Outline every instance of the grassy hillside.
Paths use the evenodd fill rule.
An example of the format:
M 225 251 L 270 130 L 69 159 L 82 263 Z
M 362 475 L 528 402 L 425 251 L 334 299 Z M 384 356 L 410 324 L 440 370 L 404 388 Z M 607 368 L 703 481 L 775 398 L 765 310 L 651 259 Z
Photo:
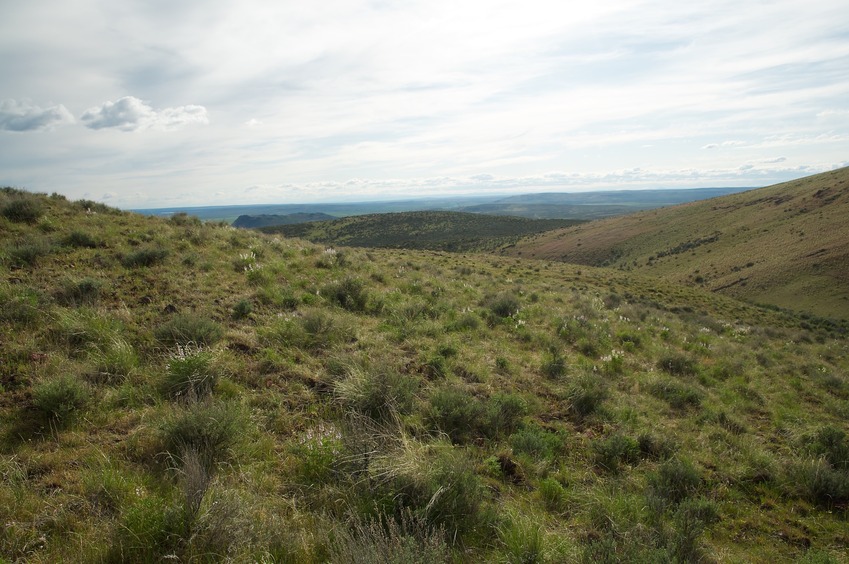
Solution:
M 492 250 L 514 242 L 521 236 L 581 223 L 574 220 L 534 220 L 514 217 L 492 216 L 478 214 L 454 212 L 422 211 L 418 212 L 375 214 L 343 218 L 335 221 L 261 228 L 264 233 L 303 238 L 317 243 L 360 247 L 421 249 L 458 251 Z
M 810 312 L 821 316 L 849 319 L 849 206 L 849 169 L 845 168 L 795 181 L 724 197 L 589 223 L 527 239 L 504 251 L 509 255 L 567 261 L 580 264 L 603 265 L 662 276 L 668 280 L 692 285 L 761 303 Z
M 792 316 L 634 273 L 504 257 L 395 250 L 340 249 L 206 223 L 181 215 L 165 220 L 123 213 L 95 204 L 4 190 L 0 198 L 0 561 L 522 562 L 840 562 L 849 547 L 847 508 L 849 504 L 849 357 L 846 340 Z

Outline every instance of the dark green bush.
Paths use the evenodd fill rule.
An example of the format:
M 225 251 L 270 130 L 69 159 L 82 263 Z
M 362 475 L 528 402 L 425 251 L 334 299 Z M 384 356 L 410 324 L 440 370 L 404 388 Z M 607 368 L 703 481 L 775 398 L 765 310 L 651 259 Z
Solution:
M 211 351 L 189 346 L 180 346 L 177 353 L 172 356 L 168 363 L 162 385 L 165 394 L 170 398 L 188 401 L 196 401 L 204 398 L 212 394 L 219 378 L 218 369 L 214 366 L 215 356 Z
M 43 213 L 43 209 L 39 201 L 34 197 L 21 197 L 13 199 L 8 202 L 0 208 L 0 212 L 4 217 L 13 222 L 22 223 L 34 223 L 40 218 Z
M 121 260 L 122 265 L 128 268 L 149 267 L 163 262 L 168 255 L 167 249 L 160 247 L 145 247 L 127 254 Z
M 520 309 L 520 303 L 518 297 L 512 293 L 505 292 L 500 294 L 487 296 L 484 301 L 485 306 L 497 317 L 504 318 L 514 315 Z
M 430 398 L 426 416 L 429 422 L 450 437 L 453 442 L 458 443 L 465 442 L 472 438 L 480 426 L 480 422 L 484 416 L 484 408 L 480 401 L 467 392 L 458 388 L 444 387 L 436 390 Z
M 786 490 L 821 507 L 829 508 L 849 502 L 849 472 L 838 470 L 831 466 L 825 459 L 820 458 L 799 461 L 788 465 L 785 474 Z
M 572 383 L 567 390 L 567 397 L 570 402 L 570 411 L 577 418 L 582 419 L 587 417 L 598 411 L 602 403 L 607 397 L 608 393 L 603 381 L 601 379 L 591 375 L 584 375 Z
M 694 375 L 698 373 L 698 363 L 693 359 L 684 355 L 678 354 L 673 354 L 662 357 L 657 363 L 657 367 L 673 375 L 683 376 Z
M 556 347 L 551 347 L 542 365 L 542 373 L 547 377 L 553 379 L 558 379 L 566 375 L 567 369 L 566 359 Z
M 518 428 L 522 419 L 528 412 L 527 402 L 521 397 L 515 394 L 507 393 L 495 393 L 485 404 L 485 419 L 481 422 L 484 427 L 481 431 L 486 435 L 493 438 L 511 434 Z
M 224 331 L 220 325 L 209 319 L 190 314 L 178 314 L 155 330 L 155 337 L 164 344 L 185 346 L 191 344 L 202 346 L 208 346 L 214 344 L 223 337 Z
M 248 317 L 253 311 L 253 306 L 251 302 L 246 299 L 242 299 L 234 305 L 233 309 L 232 314 L 233 319 L 238 320 L 244 319 Z
M 67 246 L 79 248 L 96 248 L 100 245 L 93 237 L 86 232 L 75 230 L 63 239 L 63 244 Z
M 563 438 L 557 434 L 536 425 L 526 425 L 518 430 L 509 437 L 509 443 L 514 452 L 518 454 L 524 454 L 537 459 L 551 459 L 563 450 Z
M 37 384 L 32 391 L 32 404 L 36 411 L 55 424 L 63 424 L 68 422 L 80 411 L 86 406 L 90 398 L 90 392 L 85 383 L 72 376 L 61 376 L 45 380 Z
M 322 296 L 329 301 L 349 311 L 357 312 L 361 312 L 365 311 L 368 300 L 368 295 L 365 289 L 365 285 L 361 280 L 349 277 L 337 282 L 331 283 L 323 287 L 320 291 Z
M 336 383 L 336 392 L 345 406 L 354 411 L 378 421 L 389 420 L 396 413 L 405 414 L 412 411 L 416 392 L 419 386 L 419 379 L 388 369 L 367 370 L 355 369 L 349 372 L 348 377 Z
M 182 226 L 201 226 L 201 220 L 196 216 L 190 215 L 185 212 L 178 212 L 173 214 L 172 214 L 169 220 L 172 224 Z
M 694 495 L 701 488 L 701 477 L 697 469 L 689 461 L 673 458 L 660 465 L 657 471 L 649 475 L 648 483 L 649 495 L 662 500 L 667 503 L 677 505 L 686 499 Z
M 20 268 L 31 266 L 35 266 L 41 258 L 49 254 L 52 250 L 51 245 L 46 241 L 42 239 L 32 239 L 20 241 L 6 247 L 6 259 L 10 266 Z
M 829 464 L 836 469 L 845 471 L 849 470 L 849 435 L 843 430 L 833 426 L 826 426 L 817 431 L 809 448 L 810 452 L 815 455 L 824 457 Z
M 546 478 L 541 480 L 538 486 L 538 494 L 543 506 L 547 511 L 558 514 L 566 513 L 568 500 L 568 494 L 566 490 L 560 482 L 552 478 Z
M 68 280 L 63 283 L 61 289 L 57 292 L 56 297 L 57 301 L 62 304 L 68 306 L 91 305 L 97 302 L 100 296 L 100 291 L 102 286 L 102 282 L 98 280 L 90 278 L 86 278 L 81 280 Z
M 666 438 L 660 438 L 648 432 L 644 432 L 639 435 L 637 439 L 641 457 L 656 460 L 664 460 L 670 458 L 675 452 L 675 446 L 672 441 Z
M 698 407 L 701 403 L 701 394 L 694 388 L 671 380 L 655 382 L 649 386 L 648 390 L 650 394 L 660 399 L 667 401 L 671 407 L 678 409 L 683 409 L 689 407 Z
M 31 289 L 27 288 L 20 290 L 11 288 L 8 292 L 0 290 L 0 322 L 8 322 L 22 324 L 27 324 L 35 322 L 39 319 L 39 307 L 40 299 L 38 293 Z
M 179 466 L 186 453 L 191 452 L 207 470 L 211 470 L 218 463 L 231 457 L 231 449 L 236 443 L 243 429 L 243 420 L 236 406 L 221 402 L 196 402 L 188 405 L 165 420 L 160 427 L 160 432 L 163 451 L 169 455 L 171 464 Z
M 595 441 L 592 445 L 595 465 L 608 472 L 615 473 L 619 472 L 621 465 L 628 464 L 633 464 L 639 461 L 640 455 L 639 442 L 632 438 L 622 434 L 616 433 L 604 439 Z

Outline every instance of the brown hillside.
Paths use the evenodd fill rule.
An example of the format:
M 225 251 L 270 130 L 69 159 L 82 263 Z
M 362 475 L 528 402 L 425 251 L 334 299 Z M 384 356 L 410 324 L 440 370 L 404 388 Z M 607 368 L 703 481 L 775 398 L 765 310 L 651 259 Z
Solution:
M 697 285 L 745 299 L 833 318 L 849 318 L 849 180 L 849 167 L 789 182 L 728 196 L 597 221 L 528 238 L 502 252 L 511 255 L 643 271 L 682 283 Z

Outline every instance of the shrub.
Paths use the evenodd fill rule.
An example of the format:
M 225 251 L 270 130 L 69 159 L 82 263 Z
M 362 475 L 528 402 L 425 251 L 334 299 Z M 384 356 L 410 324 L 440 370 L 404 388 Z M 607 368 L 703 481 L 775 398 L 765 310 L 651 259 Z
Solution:
M 650 394 L 660 399 L 667 401 L 671 407 L 678 409 L 684 409 L 688 407 L 698 407 L 701 403 L 701 395 L 696 389 L 671 380 L 655 382 L 649 386 L 648 390 Z
M 584 375 L 570 385 L 567 391 L 567 397 L 570 402 L 570 410 L 574 416 L 580 419 L 586 418 L 599 410 L 601 404 L 608 395 L 607 389 L 601 380 L 590 375 Z
M 684 460 L 673 458 L 661 464 L 657 471 L 649 475 L 648 482 L 650 495 L 661 500 L 666 503 L 677 505 L 697 492 L 701 485 L 701 476 L 692 464 Z
M 13 199 L 0 208 L 0 212 L 4 217 L 13 222 L 22 223 L 34 223 L 40 218 L 43 213 L 42 205 L 35 198 L 31 197 L 21 197 Z
M 622 464 L 632 464 L 638 462 L 640 453 L 639 444 L 635 439 L 622 434 L 616 433 L 602 440 L 595 441 L 592 446 L 594 454 L 594 461 L 597 466 L 606 471 L 613 473 L 618 473 Z
M 400 518 L 396 519 L 390 516 L 380 515 L 371 520 L 359 518 L 337 528 L 330 546 L 330 562 L 336 563 L 389 564 L 437 564 L 450 562 L 450 550 L 446 542 L 444 527 L 431 527 L 426 520 L 408 510 L 401 512 Z
M 90 278 L 85 278 L 81 280 L 66 280 L 62 285 L 61 289 L 57 292 L 56 297 L 57 301 L 63 305 L 71 306 L 90 305 L 96 303 L 99 298 L 102 285 L 101 281 Z
M 253 309 L 253 305 L 250 301 L 246 299 L 242 299 L 234 305 L 232 315 L 233 319 L 238 320 L 244 319 L 248 317 L 252 313 Z
M 198 457 L 205 468 L 211 470 L 218 462 L 229 458 L 231 449 L 238 439 L 243 427 L 241 415 L 236 406 L 221 402 L 196 402 L 182 409 L 166 419 L 160 426 L 160 432 L 163 450 L 169 457 L 172 465 L 179 466 L 183 457 L 189 452 Z
M 480 402 L 466 391 L 458 388 L 444 387 L 436 390 L 430 398 L 426 416 L 428 421 L 450 437 L 453 442 L 458 443 L 464 442 L 470 438 L 479 426 L 484 414 L 484 409 Z
M 519 425 L 522 419 L 528 412 L 527 402 L 520 396 L 509 393 L 496 393 L 488 400 L 485 407 L 485 418 L 482 422 L 485 426 L 484 430 L 485 434 L 491 437 L 496 437 L 512 433 Z
M 826 426 L 817 431 L 809 448 L 812 454 L 824 457 L 827 462 L 836 469 L 841 470 L 849 470 L 849 435 L 841 429 L 831 426 Z
M 544 535 L 539 524 L 533 523 L 528 520 L 513 517 L 505 524 L 498 528 L 498 536 L 505 554 L 505 561 L 512 564 L 532 564 L 544 562 Z
M 10 322 L 20 324 L 27 324 L 37 321 L 39 317 L 39 295 L 33 290 L 28 288 L 20 289 L 11 287 L 7 289 L 0 288 L 0 322 Z
M 98 347 L 90 354 L 95 366 L 97 380 L 108 383 L 114 383 L 123 380 L 137 369 L 139 362 L 138 355 L 132 346 L 126 340 L 116 337 L 106 344 Z
M 296 482 L 309 487 L 318 487 L 329 480 L 335 470 L 343 446 L 341 433 L 335 425 L 320 423 L 301 434 L 292 448 L 292 452 L 298 458 L 298 465 L 296 469 Z
M 820 458 L 799 461 L 788 465 L 785 474 L 785 489 L 792 493 L 822 507 L 829 508 L 849 502 L 849 472 L 837 470 L 830 465 L 825 459 Z
M 662 357 L 657 363 L 657 367 L 671 374 L 681 376 L 695 375 L 698 371 L 698 363 L 693 359 L 684 355 L 678 354 L 673 354 Z
M 648 432 L 644 432 L 637 437 L 637 441 L 641 457 L 657 460 L 664 460 L 669 458 L 675 453 L 675 445 L 668 439 L 664 438 L 660 438 Z
M 211 346 L 222 338 L 224 333 L 223 328 L 212 320 L 192 314 L 178 314 L 155 330 L 155 337 L 164 344 L 185 346 L 191 344 L 202 346 Z
M 355 312 L 360 312 L 365 311 L 368 299 L 368 295 L 365 289 L 365 285 L 361 280 L 349 277 L 343 280 L 331 283 L 323 287 L 320 292 L 323 297 L 329 301 L 347 310 Z
M 196 401 L 211 395 L 217 383 L 219 374 L 213 365 L 215 361 L 215 355 L 207 349 L 190 345 L 182 346 L 178 345 L 176 352 L 172 354 L 167 365 L 162 387 L 166 394 L 173 399 L 179 399 L 187 401 Z
M 120 526 L 116 527 L 113 539 L 107 555 L 107 560 L 111 562 L 153 562 L 162 560 L 175 552 L 182 540 L 185 526 L 182 516 L 167 500 L 152 496 L 147 496 L 134 503 L 121 514 Z
M 509 443 L 514 452 L 518 454 L 525 454 L 540 459 L 546 459 L 553 458 L 558 452 L 562 450 L 563 439 L 558 435 L 535 425 L 528 425 L 518 430 L 509 437 Z
M 122 265 L 128 268 L 149 267 L 163 262 L 168 255 L 167 249 L 160 247 L 146 247 L 132 252 L 122 257 L 121 261 Z
M 556 347 L 551 347 L 542 365 L 542 371 L 545 376 L 552 379 L 558 379 L 566 375 L 567 367 L 566 360 L 565 358 Z
M 86 232 L 75 230 L 65 237 L 63 241 L 64 245 L 79 248 L 96 248 L 100 245 L 93 237 Z
M 196 216 L 190 215 L 186 212 L 178 212 L 173 214 L 172 214 L 169 220 L 172 224 L 180 226 L 201 226 L 201 220 Z
M 545 478 L 540 481 L 538 488 L 538 495 L 545 509 L 551 513 L 562 514 L 566 512 L 568 500 L 568 494 L 566 490 L 560 482 L 552 478 Z
M 463 453 L 452 450 L 440 451 L 418 483 L 413 484 L 412 491 L 408 490 L 416 514 L 420 516 L 432 526 L 445 527 L 449 537 L 456 539 L 461 535 L 474 529 L 482 520 L 481 507 L 485 498 L 485 492 L 470 460 Z
M 49 243 L 42 239 L 33 239 L 16 242 L 11 245 L 6 247 L 6 260 L 12 268 L 21 268 L 29 266 L 35 266 L 40 258 L 49 254 L 52 249 Z
M 419 383 L 417 379 L 389 369 L 380 369 L 371 371 L 355 368 L 348 372 L 347 377 L 337 382 L 335 388 L 336 393 L 344 405 L 356 412 L 378 421 L 391 419 L 395 413 L 405 414 L 412 411 L 415 394 L 418 389 Z
M 518 311 L 520 307 L 520 303 L 518 298 L 515 294 L 506 292 L 500 294 L 487 296 L 484 301 L 485 306 L 497 317 L 502 318 L 510 317 Z
M 87 404 L 90 398 L 89 388 L 83 382 L 72 376 L 61 376 L 44 380 L 36 385 L 32 391 L 32 405 L 43 416 L 55 424 L 64 424 L 71 420 L 75 414 L 82 410 Z

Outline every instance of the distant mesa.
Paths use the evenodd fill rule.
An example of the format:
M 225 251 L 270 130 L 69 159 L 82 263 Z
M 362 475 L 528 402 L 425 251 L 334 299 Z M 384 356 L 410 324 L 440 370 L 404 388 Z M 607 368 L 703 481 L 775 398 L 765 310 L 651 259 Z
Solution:
M 250 229 L 282 225 L 288 225 L 320 221 L 325 221 L 337 219 L 335 217 L 324 213 L 291 213 L 293 214 L 275 215 L 240 215 L 232 224 L 233 227 Z

